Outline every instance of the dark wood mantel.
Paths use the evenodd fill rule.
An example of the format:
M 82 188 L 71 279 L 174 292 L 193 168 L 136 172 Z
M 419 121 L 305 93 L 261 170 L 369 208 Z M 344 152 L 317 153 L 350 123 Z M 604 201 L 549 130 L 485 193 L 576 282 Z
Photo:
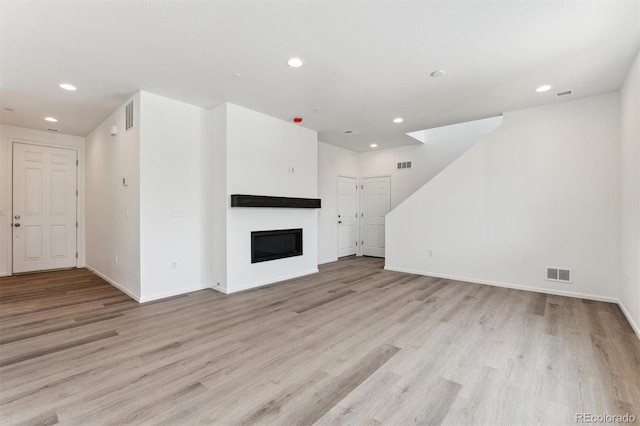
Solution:
M 285 197 L 252 195 L 232 194 L 231 197 L 231 207 L 260 207 L 283 208 L 321 208 L 321 199 L 313 198 L 305 198 Z

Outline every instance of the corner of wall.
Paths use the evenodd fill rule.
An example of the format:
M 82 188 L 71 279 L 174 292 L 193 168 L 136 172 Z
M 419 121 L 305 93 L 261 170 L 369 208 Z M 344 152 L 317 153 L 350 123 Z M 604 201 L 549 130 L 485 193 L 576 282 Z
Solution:
M 140 91 L 128 99 L 108 118 L 89 134 L 86 139 L 86 227 L 87 267 L 138 301 L 141 295 L 140 240 Z M 125 129 L 125 106 L 134 99 L 134 126 L 130 130 Z M 115 123 L 118 130 L 116 135 L 110 135 L 110 128 Z
M 208 159 L 212 173 L 211 179 L 212 185 L 211 191 L 212 221 L 211 231 L 212 241 L 212 288 L 226 293 L 227 285 L 227 202 L 228 195 L 227 186 L 227 121 L 229 104 L 224 103 L 209 110 L 209 137 L 212 148 Z
M 620 186 L 620 274 L 619 305 L 640 337 L 640 186 L 640 50 L 636 55 L 632 64 L 620 89 L 620 153 Z

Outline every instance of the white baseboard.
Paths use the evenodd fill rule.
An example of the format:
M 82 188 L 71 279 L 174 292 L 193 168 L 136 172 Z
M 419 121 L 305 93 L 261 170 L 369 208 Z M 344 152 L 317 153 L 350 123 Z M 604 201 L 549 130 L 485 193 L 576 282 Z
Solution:
M 0 273 L 0 277 L 7 277 L 13 275 L 7 272 L 2 272 L 4 273 Z
M 324 264 L 338 261 L 338 259 L 336 256 L 335 258 L 331 258 L 323 260 L 321 260 L 317 263 L 320 265 Z
M 197 285 L 189 287 L 185 289 L 179 289 L 174 291 L 166 292 L 155 295 L 148 297 L 144 297 L 139 300 L 140 303 L 144 303 L 157 300 L 184 294 L 206 289 L 210 289 L 212 288 L 211 284 L 203 284 L 201 285 Z
M 397 268 L 389 266 L 385 266 L 385 270 L 421 275 L 467 282 L 478 284 L 489 285 L 493 286 L 521 290 L 576 298 L 613 303 L 618 303 L 618 298 L 603 296 L 573 292 L 534 287 L 494 281 L 484 280 L 467 277 L 462 277 L 443 274 L 420 271 L 402 268 Z
M 226 294 L 230 294 L 240 292 L 257 288 L 269 285 L 274 284 L 291 279 L 306 276 L 320 272 L 317 267 L 311 270 L 299 273 L 283 276 L 268 280 L 255 283 L 245 286 L 231 290 L 227 289 L 224 290 L 214 287 L 216 290 L 224 292 Z
M 617 303 L 623 313 L 634 331 L 639 339 L 640 339 L 640 327 L 636 324 L 634 320 L 629 313 L 620 300 L 618 300 Z
M 228 293 L 225 287 L 220 286 L 216 285 L 215 285 L 211 287 L 212 289 L 222 293 L 224 294 L 228 294 Z
M 135 300 L 140 303 L 140 297 L 129 290 L 119 283 L 98 271 L 94 268 L 86 264 L 86 268 L 90 271 L 103 279 L 127 295 Z

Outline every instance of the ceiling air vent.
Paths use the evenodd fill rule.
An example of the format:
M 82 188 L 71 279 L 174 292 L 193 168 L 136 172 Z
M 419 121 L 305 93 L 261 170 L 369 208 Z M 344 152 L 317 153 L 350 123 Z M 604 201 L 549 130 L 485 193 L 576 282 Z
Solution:
M 573 98 L 573 95 L 572 90 L 564 90 L 556 92 L 555 96 L 555 100 L 557 101 L 561 101 Z
M 52 132 L 58 132 L 61 130 L 54 128 L 48 128 L 45 130 Z
M 547 267 L 546 280 L 553 281 L 566 282 L 571 283 L 571 269 L 563 268 Z
M 412 163 L 411 161 L 407 161 L 405 162 L 398 162 L 397 165 L 397 170 L 404 170 L 411 169 L 412 167 Z
M 132 128 L 134 127 L 134 102 L 133 100 L 128 104 L 126 106 L 126 110 L 125 131 L 127 131 Z

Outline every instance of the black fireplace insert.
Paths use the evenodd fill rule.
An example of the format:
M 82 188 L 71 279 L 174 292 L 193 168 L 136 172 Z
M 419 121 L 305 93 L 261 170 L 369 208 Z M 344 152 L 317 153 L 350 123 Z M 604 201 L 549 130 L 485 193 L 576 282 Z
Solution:
M 274 230 L 264 231 L 257 231 L 251 232 L 251 263 L 255 263 L 303 255 L 302 244 L 302 228 L 297 229 Z

